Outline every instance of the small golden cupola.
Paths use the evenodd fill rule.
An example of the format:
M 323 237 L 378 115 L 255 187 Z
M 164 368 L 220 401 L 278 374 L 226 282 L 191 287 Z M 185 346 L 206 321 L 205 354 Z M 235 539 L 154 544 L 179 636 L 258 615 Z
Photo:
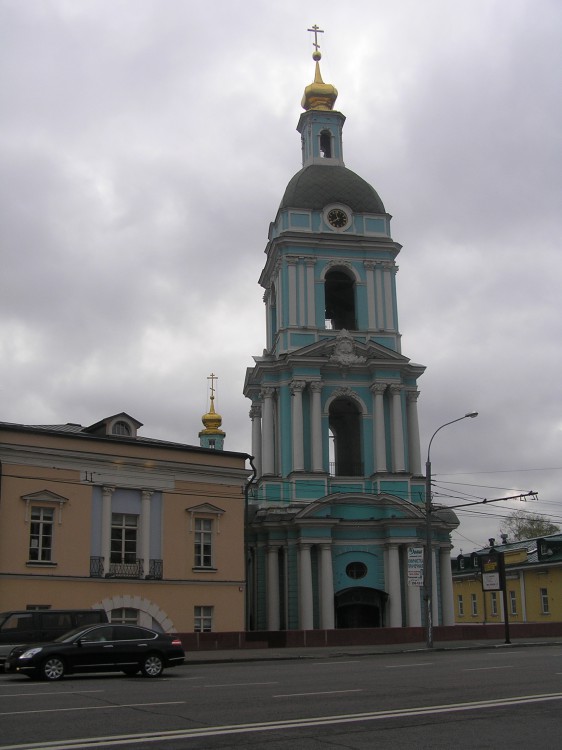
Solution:
M 305 89 L 301 103 L 304 110 L 313 110 L 328 111 L 332 110 L 338 95 L 338 91 L 333 85 L 324 83 L 321 75 L 319 63 L 322 56 L 319 48 L 318 39 L 318 33 L 325 33 L 316 25 L 307 30 L 314 33 L 314 51 L 312 57 L 316 64 L 314 82 L 308 85 Z
M 201 447 L 222 450 L 225 436 L 226 433 L 221 429 L 222 419 L 221 415 L 216 412 L 214 404 L 215 398 L 215 382 L 218 378 L 213 372 L 208 378 L 210 381 L 210 407 L 208 412 L 202 416 L 202 421 L 205 428 L 199 432 L 200 443 Z

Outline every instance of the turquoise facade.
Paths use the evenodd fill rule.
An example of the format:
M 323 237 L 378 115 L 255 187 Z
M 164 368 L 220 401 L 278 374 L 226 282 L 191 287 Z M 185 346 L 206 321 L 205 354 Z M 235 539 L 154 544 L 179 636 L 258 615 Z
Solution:
M 395 260 L 402 247 L 391 238 L 390 217 L 374 188 L 344 166 L 342 144 L 343 115 L 337 111 L 311 108 L 302 114 L 298 126 L 302 141 L 303 167 L 290 181 L 269 231 L 265 264 L 258 281 L 265 291 L 266 345 L 247 372 L 243 392 L 251 400 L 252 450 L 258 476 L 251 488 L 248 517 L 250 628 L 263 630 L 351 627 L 418 626 L 422 624 L 421 589 L 408 579 L 408 549 L 422 547 L 425 536 L 425 486 L 421 465 L 417 408 L 418 382 L 425 368 L 402 355 L 399 328 Z M 440 553 L 450 550 L 449 533 L 459 523 L 453 513 L 444 510 L 433 514 L 436 584 L 440 593 Z

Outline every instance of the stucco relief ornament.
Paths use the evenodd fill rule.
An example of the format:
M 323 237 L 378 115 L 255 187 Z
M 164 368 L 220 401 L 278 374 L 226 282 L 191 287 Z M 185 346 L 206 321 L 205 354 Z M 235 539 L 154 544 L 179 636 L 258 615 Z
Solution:
M 330 357 L 330 361 L 343 366 L 349 366 L 353 364 L 361 364 L 366 362 L 366 357 L 360 356 L 355 354 L 355 342 L 352 336 L 346 329 L 342 329 L 336 338 L 333 348 L 334 350 Z

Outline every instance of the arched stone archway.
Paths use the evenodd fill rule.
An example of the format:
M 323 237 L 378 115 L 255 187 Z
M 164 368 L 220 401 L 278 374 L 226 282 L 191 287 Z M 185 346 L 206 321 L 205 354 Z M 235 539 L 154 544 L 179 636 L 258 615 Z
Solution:
M 157 605 L 148 599 L 139 596 L 121 595 L 105 598 L 93 605 L 93 608 L 103 608 L 107 613 L 109 618 L 112 610 L 116 609 L 125 608 L 136 609 L 139 613 L 139 625 L 162 631 L 168 633 L 173 633 L 177 632 L 172 621 L 164 611 Z

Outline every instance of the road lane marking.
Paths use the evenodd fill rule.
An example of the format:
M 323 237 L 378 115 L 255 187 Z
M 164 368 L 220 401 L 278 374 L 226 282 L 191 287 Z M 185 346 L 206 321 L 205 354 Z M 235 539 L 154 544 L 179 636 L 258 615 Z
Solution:
M 212 684 L 198 686 L 204 688 L 221 688 L 228 687 L 226 688 L 235 687 L 259 686 L 270 685 L 275 685 L 279 684 L 277 680 L 274 682 L 263 682 L 241 683 Z
M 147 707 L 183 704 L 187 701 L 169 701 L 167 702 L 133 703 L 129 704 L 108 704 L 80 707 L 71 707 L 48 709 L 38 709 L 19 711 L 1 712 L 0 716 L 9 716 L 44 713 L 69 712 L 84 711 L 106 709 L 131 708 Z
M 513 668 L 513 665 L 504 665 L 500 666 L 483 667 L 475 668 L 464 668 L 460 670 L 462 671 L 484 671 L 497 670 Z
M 271 697 L 276 698 L 299 697 L 305 696 L 324 695 L 330 695 L 347 693 L 358 692 L 362 692 L 362 689 L 349 689 L 347 690 L 330 691 L 316 692 L 296 693 L 290 694 L 284 694 L 274 695 Z
M 84 738 L 4 745 L 0 745 L 0 750 L 88 750 L 92 748 L 103 748 L 136 744 L 159 743 L 181 739 L 187 739 L 269 731 L 293 730 L 297 728 L 312 728 L 322 726 L 424 716 L 492 708 L 500 708 L 539 703 L 562 699 L 562 693 L 558 692 L 470 702 L 388 710 L 384 711 L 316 717 L 244 724 L 203 727 L 191 729 L 104 736 L 93 738 Z
M 345 664 L 349 664 L 360 663 L 361 660 L 350 660 L 342 661 L 338 659 L 337 661 L 337 665 Z M 313 666 L 320 666 L 333 665 L 334 663 L 333 661 L 330 661 L 326 662 L 316 662 L 311 665 Z
M 30 692 L 7 694 L 2 694 L 2 698 L 7 697 L 28 697 L 45 696 L 74 695 L 81 695 L 105 692 L 102 690 L 91 690 L 87 691 L 70 691 L 48 692 L 47 691 L 41 692 Z

